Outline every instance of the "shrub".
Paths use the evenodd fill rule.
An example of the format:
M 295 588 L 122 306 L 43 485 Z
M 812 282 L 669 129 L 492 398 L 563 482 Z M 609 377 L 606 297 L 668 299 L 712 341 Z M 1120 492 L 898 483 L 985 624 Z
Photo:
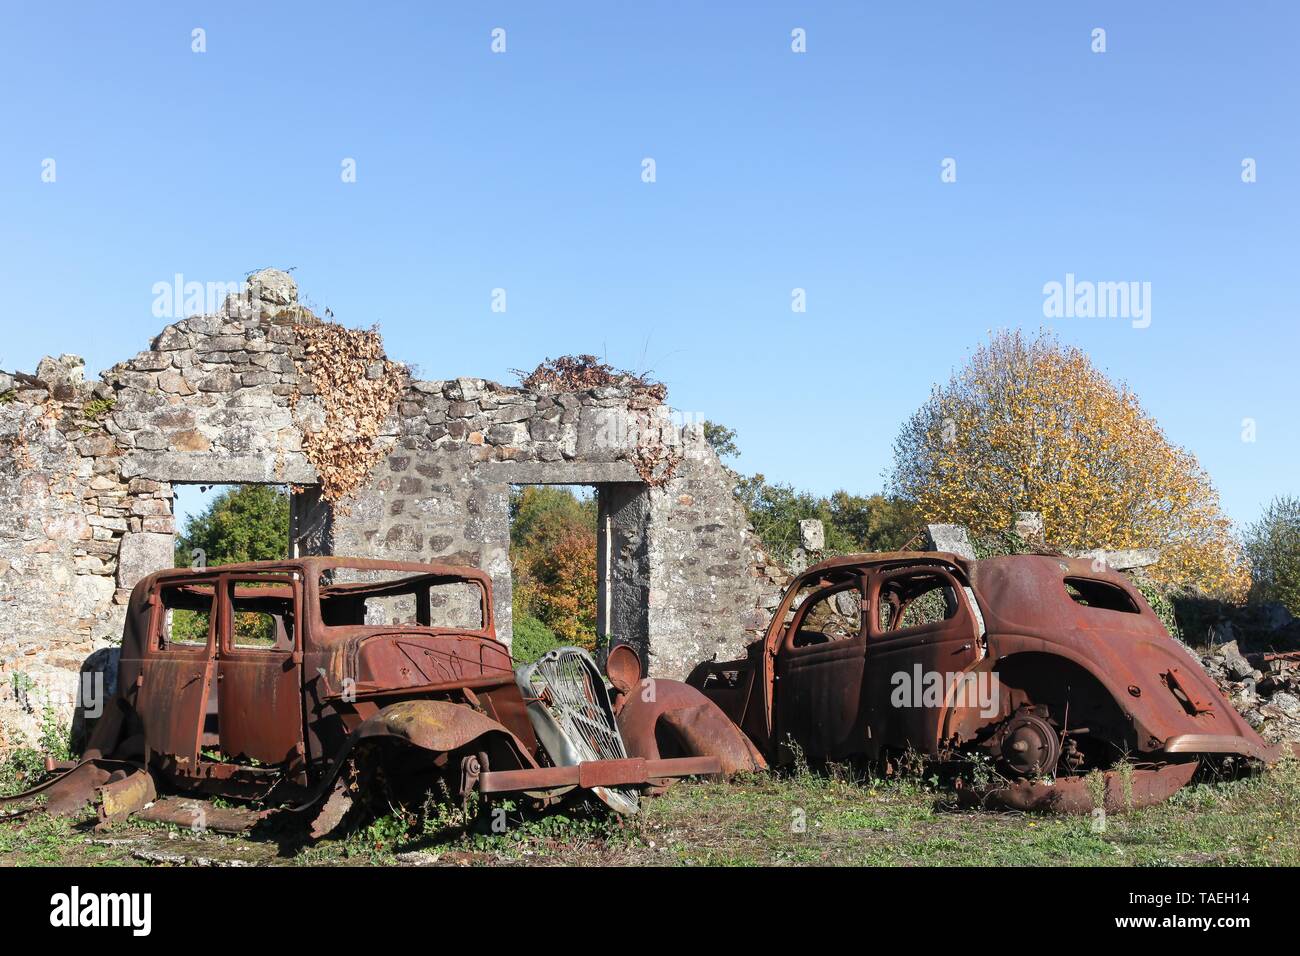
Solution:
M 1180 629 L 1176 615 L 1174 602 L 1163 588 L 1146 578 L 1137 578 L 1132 582 L 1146 600 L 1171 636 L 1187 642 Z
M 564 646 L 560 639 L 536 617 L 521 609 L 516 611 L 513 621 L 512 655 L 516 664 L 531 663 L 550 650 Z

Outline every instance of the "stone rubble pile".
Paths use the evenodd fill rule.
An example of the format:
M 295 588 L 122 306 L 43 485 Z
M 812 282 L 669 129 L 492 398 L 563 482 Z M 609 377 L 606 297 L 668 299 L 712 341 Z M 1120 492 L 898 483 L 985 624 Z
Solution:
M 1274 618 L 1275 626 L 1265 639 L 1253 638 L 1249 646 L 1274 649 L 1243 651 L 1231 624 L 1216 630 L 1216 634 L 1230 639 L 1213 645 L 1207 652 L 1198 655 L 1203 666 L 1229 700 L 1264 739 L 1272 743 L 1300 742 L 1300 649 L 1300 624 L 1282 609 Z

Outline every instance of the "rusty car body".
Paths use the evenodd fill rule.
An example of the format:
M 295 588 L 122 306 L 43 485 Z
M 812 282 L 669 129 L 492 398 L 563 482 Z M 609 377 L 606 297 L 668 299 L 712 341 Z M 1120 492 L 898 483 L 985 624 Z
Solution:
M 743 660 L 701 663 L 686 681 L 722 707 L 774 764 L 788 763 L 801 753 L 816 761 L 893 760 L 910 751 L 957 769 L 954 782 L 968 798 L 1010 807 L 1087 812 L 1100 802 L 1093 770 L 1102 771 L 1105 808 L 1157 803 L 1191 779 L 1200 761 L 1225 758 L 1270 761 L 1278 756 L 1239 715 L 1188 651 L 1173 639 L 1129 578 L 1087 560 L 1032 554 L 969 560 L 946 552 L 893 552 L 837 557 L 814 566 L 790 583 L 763 637 L 750 645 Z
M 575 647 L 551 651 L 538 662 L 515 669 L 508 647 L 496 638 L 490 578 L 472 567 L 315 557 L 153 573 L 134 587 L 128 606 L 114 696 L 91 731 L 82 761 L 17 801 L 44 795 L 46 809 L 65 813 L 96 800 L 102 821 L 116 820 L 152 805 L 157 794 L 218 795 L 309 815 L 317 837 L 336 827 L 372 791 L 417 798 L 431 790 L 455 798 L 517 794 L 545 806 L 577 790 L 591 792 L 620 813 L 636 812 L 639 793 L 687 775 L 728 773 L 762 766 L 762 756 L 700 692 L 673 681 L 654 681 L 650 693 L 642 690 L 641 660 L 627 647 L 611 654 L 614 688 L 611 696 L 589 655 Z

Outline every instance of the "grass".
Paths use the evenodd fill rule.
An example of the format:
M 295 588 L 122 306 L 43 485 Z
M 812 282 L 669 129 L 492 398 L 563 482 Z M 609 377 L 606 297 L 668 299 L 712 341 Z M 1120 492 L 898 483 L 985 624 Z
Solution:
M 642 815 L 625 820 L 582 805 L 537 816 L 504 804 L 496 817 L 432 802 L 413 810 L 397 810 L 346 838 L 305 846 L 296 833 L 274 828 L 256 839 L 192 833 L 186 828 L 128 822 L 102 834 L 92 833 L 87 819 L 75 823 L 38 816 L 0 823 L 0 865 L 139 865 L 141 851 L 164 850 L 175 858 L 260 865 L 631 865 L 635 866 L 862 865 L 872 866 L 1165 865 L 1300 866 L 1300 761 L 1289 759 L 1271 770 L 1246 779 L 1193 785 L 1162 805 L 1095 821 L 1091 818 L 947 810 L 948 793 L 919 778 L 885 781 L 840 772 L 750 775 L 724 782 L 684 781 L 659 798 L 644 800 Z
M 98 421 L 105 415 L 114 408 L 116 404 L 116 400 L 111 398 L 97 398 L 86 402 L 83 408 L 83 417 L 93 421 Z

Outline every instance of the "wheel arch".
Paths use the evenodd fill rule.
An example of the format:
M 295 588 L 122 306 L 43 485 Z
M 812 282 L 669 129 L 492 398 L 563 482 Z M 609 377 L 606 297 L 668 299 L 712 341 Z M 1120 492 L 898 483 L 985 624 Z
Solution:
M 1089 728 L 1095 733 L 1099 729 L 1107 731 L 1112 743 L 1121 749 L 1135 751 L 1152 748 L 1142 746 L 1148 735 L 1119 689 L 1089 661 L 1067 651 L 1047 650 L 1033 646 L 1023 646 L 1002 654 L 988 667 L 997 680 L 998 713 L 991 717 L 982 716 L 974 707 L 949 707 L 944 735 L 949 739 L 972 740 L 981 729 L 1004 720 L 1024 704 L 1046 705 L 1053 710 L 1052 716 L 1069 728 L 1100 724 Z

